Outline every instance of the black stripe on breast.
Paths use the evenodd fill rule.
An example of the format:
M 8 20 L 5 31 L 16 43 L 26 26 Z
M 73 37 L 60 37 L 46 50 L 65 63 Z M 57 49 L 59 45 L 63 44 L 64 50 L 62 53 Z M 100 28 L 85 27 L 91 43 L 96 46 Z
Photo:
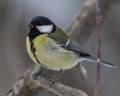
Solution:
M 41 63 L 40 62 L 37 57 L 35 53 L 36 51 L 36 47 L 35 49 L 33 41 L 30 40 L 30 42 L 31 46 L 30 44 L 31 50 L 38 64 L 39 63 L 42 67 L 46 68 L 46 66 Z
M 31 40 L 31 47 L 30 45 L 31 49 L 31 50 L 37 62 L 40 63 L 35 53 L 36 52 L 36 48 L 34 46 L 33 42 Z

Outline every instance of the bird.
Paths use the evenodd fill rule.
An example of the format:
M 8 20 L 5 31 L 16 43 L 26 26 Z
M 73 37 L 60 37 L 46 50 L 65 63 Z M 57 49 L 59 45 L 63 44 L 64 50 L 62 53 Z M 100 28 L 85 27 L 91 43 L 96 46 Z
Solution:
M 62 73 L 62 71 L 70 69 L 76 66 L 80 62 L 84 61 L 97 62 L 97 58 L 92 56 L 93 55 L 88 54 L 80 45 L 68 37 L 66 33 L 61 29 L 54 24 L 49 18 L 42 16 L 35 16 L 31 21 L 29 25 L 29 29 L 30 29 L 27 35 L 26 42 L 26 48 L 28 53 L 30 57 L 33 61 L 35 63 L 39 65 L 44 69 L 47 69 L 57 71 L 59 72 L 57 76 L 58 77 L 60 76 L 58 75 Z M 101 63 L 101 65 L 112 68 L 116 68 L 117 67 L 113 64 L 102 60 Z

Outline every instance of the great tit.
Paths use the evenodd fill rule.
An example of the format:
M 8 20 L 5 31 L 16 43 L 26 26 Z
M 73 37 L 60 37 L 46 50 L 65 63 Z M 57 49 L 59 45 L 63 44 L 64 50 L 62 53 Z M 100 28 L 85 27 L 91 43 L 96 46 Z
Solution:
M 59 28 L 49 19 L 45 17 L 41 16 L 36 16 L 38 17 L 33 18 L 29 25 L 30 29 L 30 30 L 27 37 L 26 42 L 27 51 L 31 58 L 34 62 L 34 63 L 38 64 L 42 67 L 47 69 L 59 71 L 60 70 L 65 70 L 70 69 L 77 65 L 80 62 L 85 60 L 87 61 L 96 62 L 97 60 L 97 59 L 89 54 L 83 50 L 81 46 L 72 40 L 66 35 L 64 31 Z M 108 62 L 104 61 L 102 61 L 101 64 L 108 67 L 115 68 L 116 68 L 116 66 Z

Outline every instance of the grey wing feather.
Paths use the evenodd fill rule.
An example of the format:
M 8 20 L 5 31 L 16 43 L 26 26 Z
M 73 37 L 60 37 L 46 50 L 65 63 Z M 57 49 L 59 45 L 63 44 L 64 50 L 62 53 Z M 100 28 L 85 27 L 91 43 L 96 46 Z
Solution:
M 97 58 L 95 57 L 93 57 L 84 51 L 80 46 L 80 45 L 75 42 L 71 40 L 70 40 L 68 45 L 67 43 L 66 49 L 71 50 L 72 50 L 77 53 L 79 54 L 79 56 L 84 58 L 88 61 L 97 62 Z M 108 67 L 113 68 L 117 68 L 117 66 L 111 63 L 105 61 L 101 61 L 101 64 Z
M 80 45 L 75 42 L 72 40 L 71 41 L 70 39 L 69 44 L 66 44 L 68 45 L 64 47 L 67 48 L 65 49 L 72 50 L 79 53 L 80 56 L 91 56 L 83 50 L 80 46 Z

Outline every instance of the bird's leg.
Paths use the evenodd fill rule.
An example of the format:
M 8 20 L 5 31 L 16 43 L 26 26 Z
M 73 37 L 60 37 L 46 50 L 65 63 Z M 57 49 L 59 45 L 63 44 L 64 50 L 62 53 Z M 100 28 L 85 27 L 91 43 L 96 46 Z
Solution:
M 41 68 L 37 73 L 33 74 L 34 81 L 39 75 L 43 74 L 43 72 L 47 70 L 46 68 L 41 67 Z
M 49 86 L 52 86 L 60 77 L 63 71 L 62 68 L 61 70 L 57 72 L 57 73 L 50 81 Z

